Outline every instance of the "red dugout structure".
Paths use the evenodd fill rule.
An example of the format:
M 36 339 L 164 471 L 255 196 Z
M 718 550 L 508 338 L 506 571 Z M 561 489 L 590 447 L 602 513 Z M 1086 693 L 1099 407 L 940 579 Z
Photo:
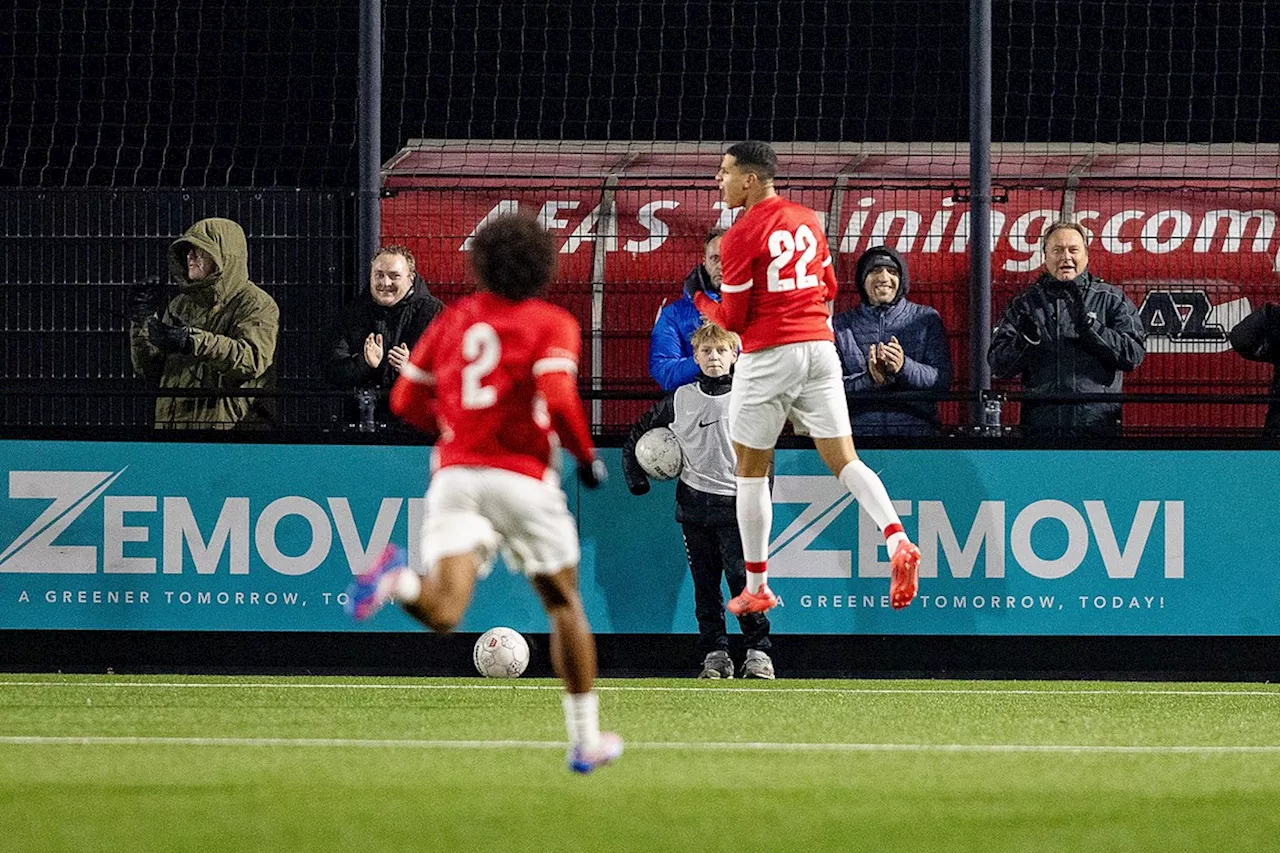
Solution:
M 1125 381 L 1128 392 L 1204 393 L 1205 404 L 1127 404 L 1126 431 L 1133 434 L 1255 428 L 1261 424 L 1262 406 L 1215 406 L 1207 395 L 1265 393 L 1270 368 L 1241 360 L 1227 346 L 1227 331 L 1254 307 L 1275 298 L 1280 286 L 1280 179 L 1280 145 L 1016 144 L 993 148 L 993 313 L 1034 278 L 1042 260 L 1038 240 L 1047 222 L 1073 217 L 1090 231 L 1090 269 L 1125 290 L 1140 308 L 1149 336 L 1147 361 Z M 467 240 L 487 217 L 517 210 L 534 214 L 562 240 L 561 279 L 552 297 L 573 310 L 582 322 L 594 388 L 627 392 L 656 390 L 647 373 L 647 334 L 663 300 L 679 297 L 681 280 L 698 257 L 706 229 L 734 220 L 719 200 L 713 176 L 723 147 L 712 143 L 547 142 L 412 140 L 384 167 L 383 238 L 411 246 L 434 290 L 447 300 L 467 289 Z M 885 242 L 909 257 L 913 299 L 938 308 L 950 336 L 958 391 L 967 391 L 969 215 L 967 145 L 796 143 L 778 145 L 781 191 L 823 213 L 843 286 L 836 310 L 848 307 L 855 294 L 846 277 L 857 253 Z M 646 403 L 632 400 L 596 403 L 596 422 L 605 431 L 622 429 Z M 946 423 L 959 424 L 964 410 L 957 402 L 943 407 Z

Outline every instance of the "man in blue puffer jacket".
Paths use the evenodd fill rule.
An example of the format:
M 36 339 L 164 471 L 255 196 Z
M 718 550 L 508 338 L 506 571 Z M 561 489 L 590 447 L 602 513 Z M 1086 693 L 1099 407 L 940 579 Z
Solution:
M 716 227 L 710 230 L 704 240 L 703 260 L 691 269 L 684 282 L 683 294 L 681 298 L 661 308 L 651 334 L 649 357 L 650 374 L 665 392 L 670 392 L 695 380 L 701 372 L 693 357 L 692 335 L 705 321 L 693 302 L 693 294 L 702 291 L 718 302 L 721 283 L 720 243 L 725 229 Z
M 855 274 L 860 300 L 858 305 L 835 316 L 833 323 L 837 347 L 843 366 L 845 390 L 849 403 L 854 436 L 881 435 L 933 436 L 941 431 L 936 401 L 927 399 L 901 400 L 904 391 L 945 393 L 951 384 L 952 365 L 941 319 L 936 309 L 908 301 L 909 280 L 905 261 L 894 249 L 881 245 L 865 251 L 857 261 Z

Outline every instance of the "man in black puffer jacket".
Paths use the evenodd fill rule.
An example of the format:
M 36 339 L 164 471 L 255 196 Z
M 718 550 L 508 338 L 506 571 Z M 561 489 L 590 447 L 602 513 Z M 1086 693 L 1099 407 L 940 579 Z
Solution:
M 1265 303 L 1230 329 L 1229 340 L 1233 350 L 1246 359 L 1276 365 L 1269 393 L 1273 397 L 1280 396 L 1280 304 Z M 1280 437 L 1280 402 L 1271 402 L 1268 407 L 1263 429 L 1263 435 L 1270 438 Z
M 993 334 L 987 358 L 993 375 L 998 378 L 1021 376 L 1023 389 L 1031 394 L 1078 394 L 1121 393 L 1123 373 L 1136 369 L 1145 357 L 1145 330 L 1135 305 L 1120 289 L 1087 272 L 1087 233 L 1075 222 L 1057 222 L 1050 226 L 1043 239 L 1045 268 L 1036 282 L 1011 300 Z M 1121 433 L 1121 406 L 1119 402 L 1027 402 L 1022 403 L 1021 426 L 1026 436 L 1113 436 Z
M 392 422 L 386 395 L 409 356 L 410 351 L 429 323 L 443 307 L 443 303 L 430 293 L 424 280 L 417 275 L 415 259 L 406 246 L 392 245 L 380 249 L 371 264 L 368 296 L 362 297 L 347 308 L 334 331 L 324 367 L 325 380 L 336 388 L 374 394 L 374 420 L 384 424 Z M 358 395 L 347 407 L 348 420 L 360 422 Z

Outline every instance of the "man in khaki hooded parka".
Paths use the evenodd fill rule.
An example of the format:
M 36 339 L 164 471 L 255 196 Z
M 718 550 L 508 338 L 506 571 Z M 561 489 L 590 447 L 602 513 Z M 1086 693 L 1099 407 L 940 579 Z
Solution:
M 156 312 L 134 320 L 130 330 L 132 363 L 136 372 L 166 388 L 235 389 L 266 388 L 271 381 L 280 314 L 274 299 L 248 279 L 247 244 L 243 229 L 235 222 L 221 217 L 200 220 L 169 246 L 168 263 L 172 280 L 180 292 Z M 246 420 L 253 402 L 251 397 L 158 397 L 155 416 L 156 428 L 195 428 L 232 429 Z

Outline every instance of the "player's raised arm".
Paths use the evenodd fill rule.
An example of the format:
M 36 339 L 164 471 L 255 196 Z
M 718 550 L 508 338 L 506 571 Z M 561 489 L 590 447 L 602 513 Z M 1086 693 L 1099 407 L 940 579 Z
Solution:
M 424 432 L 434 432 L 437 427 L 434 402 L 435 394 L 435 378 L 431 368 L 431 354 L 435 349 L 436 332 L 442 325 L 432 324 L 414 346 L 409 358 L 403 367 L 391 390 L 389 404 L 393 414 Z

